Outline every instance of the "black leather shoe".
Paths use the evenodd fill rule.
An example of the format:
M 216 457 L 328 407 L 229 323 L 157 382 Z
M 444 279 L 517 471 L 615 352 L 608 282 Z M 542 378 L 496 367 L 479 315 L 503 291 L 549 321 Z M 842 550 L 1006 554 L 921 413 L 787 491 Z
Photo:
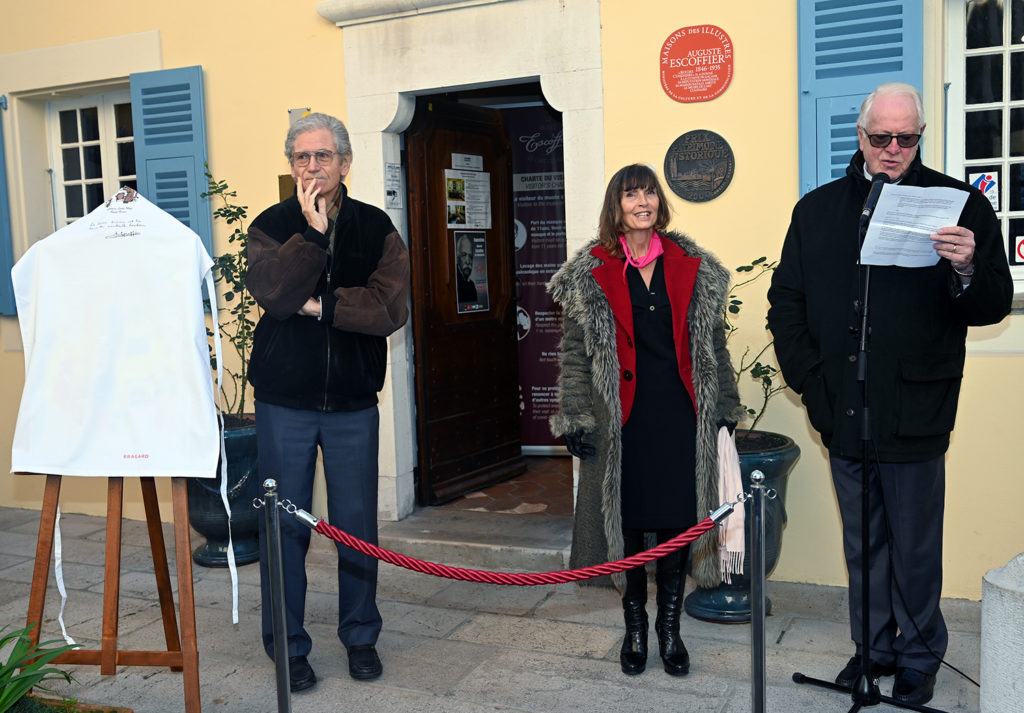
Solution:
M 308 661 L 306 656 L 297 656 L 289 657 L 289 680 L 291 692 L 298 692 L 312 688 L 316 683 L 316 676 Z
M 372 680 L 381 676 L 383 669 L 382 663 L 376 651 L 375 646 L 371 645 L 348 646 L 349 673 L 352 678 L 358 680 Z
M 836 684 L 849 688 L 852 688 L 861 673 L 862 659 L 861 654 L 857 654 L 850 658 L 846 666 L 838 675 L 835 680 Z M 891 664 L 884 665 L 872 660 L 870 669 L 872 677 L 876 679 L 885 676 L 893 676 L 897 671 L 896 666 Z
M 935 674 L 927 674 L 912 668 L 900 667 L 897 672 L 891 697 L 900 702 L 921 705 L 925 704 L 932 699 L 935 681 Z

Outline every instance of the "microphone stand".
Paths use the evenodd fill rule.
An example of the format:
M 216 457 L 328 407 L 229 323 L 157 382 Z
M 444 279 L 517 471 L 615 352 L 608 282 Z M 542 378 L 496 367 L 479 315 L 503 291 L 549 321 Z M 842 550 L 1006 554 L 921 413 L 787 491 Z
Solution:
M 870 586 L 870 561 L 869 557 L 871 500 L 869 487 L 871 427 L 868 382 L 868 348 L 870 332 L 869 305 L 871 277 L 871 265 L 862 265 L 865 272 L 862 296 L 858 306 L 860 319 L 857 359 L 857 380 L 860 384 L 862 409 L 861 427 L 862 506 L 861 529 L 861 605 L 862 635 L 861 672 L 851 689 L 832 682 L 805 676 L 798 672 L 793 674 L 794 683 L 814 685 L 832 690 L 851 693 L 853 704 L 848 713 L 856 713 L 863 707 L 873 706 L 883 702 L 896 707 L 928 713 L 944 713 L 940 710 L 921 705 L 899 701 L 891 697 L 881 695 L 877 679 L 871 675 Z M 891 182 L 887 174 L 879 173 L 872 178 L 872 185 L 859 221 L 858 247 L 862 244 L 883 184 Z

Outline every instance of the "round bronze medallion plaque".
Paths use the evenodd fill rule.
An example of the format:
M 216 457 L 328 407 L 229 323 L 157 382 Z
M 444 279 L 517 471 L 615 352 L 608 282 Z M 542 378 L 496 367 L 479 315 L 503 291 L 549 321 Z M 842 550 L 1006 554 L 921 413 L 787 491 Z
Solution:
M 664 175 L 672 191 L 681 198 L 693 202 L 705 202 L 715 198 L 725 191 L 732 179 L 735 166 L 734 154 L 728 143 L 717 133 L 707 130 L 692 130 L 678 137 L 671 145 L 666 153 L 664 164 Z

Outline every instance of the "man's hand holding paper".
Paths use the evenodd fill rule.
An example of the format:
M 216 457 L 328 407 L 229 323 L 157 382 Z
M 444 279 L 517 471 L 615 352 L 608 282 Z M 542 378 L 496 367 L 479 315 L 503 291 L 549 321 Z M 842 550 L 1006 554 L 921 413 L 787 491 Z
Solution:
M 975 247 L 974 233 L 965 227 L 955 226 L 942 227 L 931 236 L 935 252 L 941 257 L 950 260 L 955 270 L 961 274 L 972 272 L 971 267 L 973 262 Z
M 940 257 L 950 259 L 958 270 L 965 271 L 973 258 L 974 240 L 972 231 L 956 226 L 968 196 L 967 192 L 954 188 L 887 185 L 883 188 L 861 249 L 861 263 L 868 265 L 892 265 L 904 267 L 922 267 L 935 264 Z

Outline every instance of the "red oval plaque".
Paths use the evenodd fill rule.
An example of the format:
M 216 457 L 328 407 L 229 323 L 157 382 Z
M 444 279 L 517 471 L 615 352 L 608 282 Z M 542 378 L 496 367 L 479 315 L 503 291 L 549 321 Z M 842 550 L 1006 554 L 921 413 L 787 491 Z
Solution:
M 733 49 L 731 40 L 725 31 L 714 25 L 699 25 L 681 28 L 669 35 L 662 47 L 660 57 L 662 87 L 671 98 L 680 102 L 691 102 L 708 101 L 720 95 L 730 84 L 733 72 Z

